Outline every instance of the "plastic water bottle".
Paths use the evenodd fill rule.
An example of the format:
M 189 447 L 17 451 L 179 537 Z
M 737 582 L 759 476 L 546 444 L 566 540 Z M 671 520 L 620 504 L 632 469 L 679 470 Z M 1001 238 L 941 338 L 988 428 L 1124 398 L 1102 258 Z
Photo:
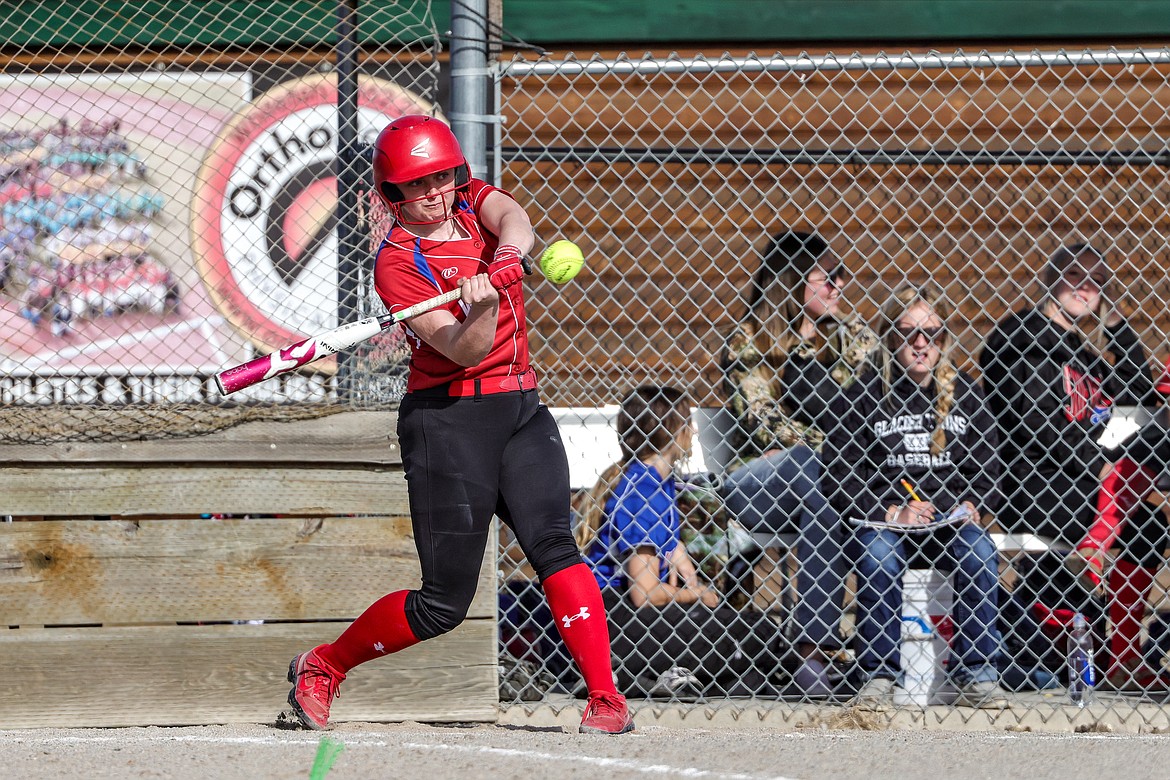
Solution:
M 1074 616 L 1068 637 L 1067 652 L 1068 691 L 1070 703 L 1083 707 L 1090 703 L 1095 686 L 1096 678 L 1094 667 L 1094 653 L 1093 638 L 1088 624 L 1083 614 L 1078 612 Z

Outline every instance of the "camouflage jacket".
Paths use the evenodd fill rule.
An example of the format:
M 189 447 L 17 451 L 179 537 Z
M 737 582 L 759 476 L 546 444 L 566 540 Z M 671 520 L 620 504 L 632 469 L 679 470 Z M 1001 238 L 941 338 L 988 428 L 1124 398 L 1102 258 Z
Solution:
M 826 434 L 809 422 L 796 418 L 783 401 L 782 377 L 785 365 L 774 365 L 754 346 L 754 327 L 744 324 L 728 339 L 723 364 L 725 387 L 731 411 L 737 419 L 737 437 L 733 443 L 741 457 L 749 458 L 770 449 L 792 447 L 801 442 L 819 451 Z M 831 363 L 828 373 L 841 388 L 849 387 L 873 360 L 878 343 L 877 335 L 859 318 L 850 318 L 840 323 L 827 335 L 826 362 Z M 816 346 L 805 340 L 790 350 L 790 355 L 807 360 L 816 359 Z

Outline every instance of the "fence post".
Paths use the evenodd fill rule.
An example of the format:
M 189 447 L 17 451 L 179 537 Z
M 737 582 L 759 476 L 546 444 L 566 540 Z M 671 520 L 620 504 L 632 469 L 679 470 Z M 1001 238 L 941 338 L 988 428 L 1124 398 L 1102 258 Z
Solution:
M 451 106 L 450 115 L 452 130 L 459 141 L 473 175 L 491 179 L 487 164 L 487 78 L 488 34 L 487 27 L 487 0 L 451 0 Z
M 337 6 L 336 43 L 336 65 L 338 89 L 337 185 L 338 193 L 338 264 L 337 268 L 338 290 L 338 325 L 352 321 L 358 313 L 361 265 L 359 257 L 361 239 L 357 222 L 357 203 L 360 178 L 356 168 L 358 157 L 357 145 L 358 141 L 358 76 L 357 69 L 358 47 L 358 0 L 339 0 Z M 344 403 L 351 399 L 352 381 L 349 364 L 353 355 L 353 349 L 338 353 L 336 381 L 338 400 Z

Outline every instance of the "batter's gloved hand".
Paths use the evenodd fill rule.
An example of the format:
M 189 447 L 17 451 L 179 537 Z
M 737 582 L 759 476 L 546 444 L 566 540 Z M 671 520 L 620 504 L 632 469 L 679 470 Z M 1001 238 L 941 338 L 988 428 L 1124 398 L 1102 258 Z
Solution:
M 524 277 L 524 269 L 522 263 L 522 254 L 517 246 L 506 244 L 502 244 L 497 248 L 492 261 L 488 266 L 487 271 L 490 282 L 497 290 L 502 290 L 519 282 Z

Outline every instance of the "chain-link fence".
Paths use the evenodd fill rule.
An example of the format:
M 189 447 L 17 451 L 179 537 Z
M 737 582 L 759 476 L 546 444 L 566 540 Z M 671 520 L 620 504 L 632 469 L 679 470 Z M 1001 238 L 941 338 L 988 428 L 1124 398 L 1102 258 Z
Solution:
M 3 340 L 0 441 L 7 443 L 133 439 L 196 435 L 253 419 L 296 419 L 379 402 L 373 389 L 395 385 L 403 351 L 388 337 L 362 345 L 355 353 L 319 361 L 308 370 L 223 398 L 213 376 L 224 369 L 373 311 L 366 273 L 366 185 L 369 163 L 360 151 L 389 120 L 407 113 L 440 114 L 448 91 L 439 78 L 442 45 L 430 2 L 361 5 L 355 2 L 213 3 L 27 4 L 3 12 L 5 34 L 0 159 L 0 331 Z
M 1155 724 L 1165 720 L 1164 516 L 1156 489 L 1168 452 L 1156 422 L 1166 344 L 1168 49 L 961 54 L 510 60 L 497 66 L 497 107 L 468 121 L 498 119 L 486 172 L 529 208 L 542 246 L 564 236 L 583 247 L 588 266 L 571 284 L 528 283 L 530 334 L 544 398 L 558 417 L 569 452 L 578 538 L 608 596 L 620 685 L 634 697 L 734 708 L 776 700 L 855 705 L 851 712 L 889 712 L 942 703 L 939 718 L 1008 711 L 1053 717 L 1069 706 L 1068 637 L 1082 614 L 1100 680 L 1091 713 Z M 440 71 L 446 61 L 432 3 L 364 4 L 356 27 L 344 11 L 357 3 L 180 3 L 23 5 L 2 12 L 5 100 L 0 111 L 0 445 L 192 436 L 251 419 L 298 419 L 353 408 L 392 408 L 402 393 L 405 346 L 392 330 L 348 353 L 223 398 L 214 384 L 217 371 L 347 320 L 379 312 L 367 262 L 386 220 L 368 196 L 362 147 L 391 118 L 455 105 Z M 503 539 L 500 598 L 503 706 L 578 694 L 579 681 L 522 554 Z
M 570 285 L 534 284 L 530 316 L 545 400 L 558 408 L 571 458 L 579 539 L 608 594 L 619 681 L 634 696 L 735 708 L 753 699 L 847 703 L 874 713 L 945 703 L 938 717 L 1069 713 L 1069 637 L 1082 614 L 1098 680 L 1094 713 L 1153 723 L 1166 694 L 1162 561 L 1167 522 L 1154 487 L 1169 451 L 1155 423 L 1128 441 L 1161 401 L 1153 386 L 1166 356 L 1167 116 L 1170 50 L 993 53 L 518 59 L 500 65 L 500 181 L 531 208 L 541 244 L 567 236 L 583 247 L 587 269 Z M 575 692 L 579 684 L 520 552 L 504 543 L 500 641 L 513 662 L 512 703 Z M 677 433 L 671 421 L 693 406 L 693 436 Z

